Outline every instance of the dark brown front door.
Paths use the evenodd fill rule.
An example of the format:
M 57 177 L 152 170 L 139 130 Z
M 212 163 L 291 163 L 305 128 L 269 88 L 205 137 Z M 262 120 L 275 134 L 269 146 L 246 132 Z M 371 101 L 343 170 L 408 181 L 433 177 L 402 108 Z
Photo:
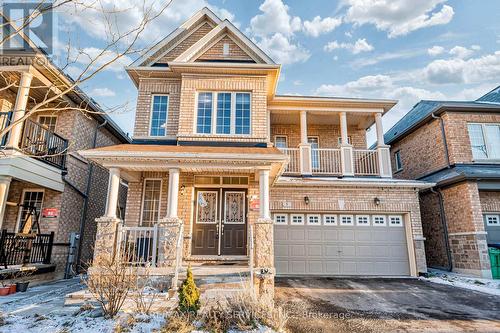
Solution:
M 246 189 L 200 189 L 196 189 L 195 196 L 196 199 L 195 203 L 192 246 L 192 255 L 246 255 L 246 240 L 247 236 L 246 209 Z
M 195 193 L 196 200 L 195 205 L 193 230 L 192 253 L 194 255 L 218 255 L 219 243 L 219 224 L 220 220 L 219 207 L 219 203 L 220 189 L 197 189 Z
M 222 197 L 223 203 L 221 213 L 222 213 L 221 226 L 221 255 L 246 255 L 247 226 L 246 223 L 246 190 L 238 189 L 222 189 Z

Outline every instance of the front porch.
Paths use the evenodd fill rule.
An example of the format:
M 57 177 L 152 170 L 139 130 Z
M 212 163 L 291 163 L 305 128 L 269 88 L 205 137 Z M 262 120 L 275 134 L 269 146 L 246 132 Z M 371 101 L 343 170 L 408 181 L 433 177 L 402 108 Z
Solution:
M 132 265 L 148 264 L 155 275 L 169 276 L 173 278 L 172 285 L 174 289 L 183 265 L 201 266 L 205 269 L 210 268 L 210 264 L 218 264 L 228 269 L 232 266 L 240 270 L 242 266 L 252 276 L 265 277 L 264 285 L 269 285 L 268 280 L 274 278 L 273 245 L 273 227 L 269 209 L 269 186 L 281 174 L 287 158 L 275 148 L 147 146 L 123 145 L 119 151 L 117 147 L 102 148 L 81 152 L 85 156 L 110 169 L 110 180 L 106 215 L 98 220 L 98 229 L 95 250 L 95 257 L 104 253 L 115 255 Z M 117 188 L 122 176 L 129 184 L 126 215 L 124 221 L 117 219 L 116 214 Z

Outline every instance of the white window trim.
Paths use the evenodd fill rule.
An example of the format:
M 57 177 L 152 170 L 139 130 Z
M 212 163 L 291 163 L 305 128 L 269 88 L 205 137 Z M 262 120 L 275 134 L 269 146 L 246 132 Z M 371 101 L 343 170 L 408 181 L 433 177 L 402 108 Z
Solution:
M 387 221 L 388 225 L 391 227 L 403 227 L 404 225 L 404 220 L 402 215 L 389 215 Z M 399 218 L 400 222 L 401 223 L 397 224 L 396 225 L 391 223 L 391 218 Z
M 354 224 L 354 215 L 350 215 L 342 214 L 341 216 L 340 214 L 339 220 L 338 222 L 340 226 L 353 226 Z M 346 224 L 341 222 L 343 217 L 349 217 L 351 221 L 351 222 Z
M 58 116 L 56 115 L 38 115 L 37 120 L 37 121 L 40 125 L 41 123 L 40 119 L 43 117 L 48 118 L 54 118 L 56 119 L 54 127 L 54 132 L 55 132 L 57 128 L 57 124 Z
M 146 182 L 149 180 L 160 180 L 160 191 L 158 207 L 158 218 L 160 218 L 161 212 L 162 193 L 163 185 L 163 179 L 161 178 L 144 178 L 143 180 L 142 193 L 141 205 L 140 220 L 140 226 L 143 226 L 143 215 L 145 196 L 145 190 Z
M 288 143 L 288 136 L 286 135 L 274 135 L 274 145 L 276 148 L 276 140 L 278 137 L 285 138 L 286 146 L 285 148 L 289 148 Z
M 279 214 L 274 214 L 273 216 L 274 224 L 279 225 L 288 225 L 288 214 L 287 214 L 277 213 Z M 284 223 L 278 222 L 277 223 L 277 219 L 275 218 L 279 216 L 284 217 L 285 221 Z
M 321 216 L 320 214 L 307 214 L 307 225 L 316 226 L 320 226 L 322 225 L 322 221 Z M 310 217 L 317 217 L 318 221 L 318 224 L 310 223 Z
M 207 135 L 226 136 L 247 137 L 251 136 L 253 131 L 252 120 L 252 99 L 253 95 L 251 91 L 215 91 L 201 90 L 196 92 L 195 100 L 194 121 L 194 133 L 197 135 Z M 198 133 L 197 129 L 198 101 L 198 97 L 200 93 L 208 93 L 212 94 L 212 101 L 211 124 L 211 133 Z M 236 134 L 236 94 L 249 94 L 250 96 L 249 102 L 250 102 L 249 109 L 250 107 L 250 119 L 249 134 Z M 221 133 L 217 133 L 217 103 L 219 93 L 227 93 L 231 94 L 230 127 L 230 134 Z
M 339 136 L 338 138 L 337 136 L 337 143 L 340 148 L 341 143 L 341 139 L 343 139 Z M 348 136 L 348 144 L 351 144 L 352 146 L 352 137 L 350 136 Z
M 473 156 L 472 148 L 472 144 L 468 127 L 467 128 L 467 135 L 468 133 L 470 147 L 473 161 L 499 161 L 499 159 L 497 158 L 488 157 L 491 155 L 490 151 L 491 145 L 489 142 L 488 138 L 485 133 L 486 133 L 485 128 L 487 126 L 500 126 L 500 123 L 484 123 L 472 122 L 468 122 L 467 125 L 477 125 L 481 126 L 481 129 L 486 150 L 487 157 L 485 158 L 481 158 L 475 159 Z
M 496 227 L 500 227 L 500 215 L 496 214 L 485 214 L 486 225 L 489 226 Z M 496 224 L 494 224 L 490 223 L 488 219 L 489 217 L 493 217 L 496 218 L 498 223 Z
M 394 152 L 394 161 L 396 172 L 403 170 L 403 165 L 401 157 L 401 150 L 398 150 Z M 398 160 L 397 156 L 399 156 L 400 165 L 398 168 Z
M 338 218 L 336 214 L 324 214 L 323 217 L 323 225 L 327 226 L 331 226 L 338 225 Z M 329 217 L 333 217 L 334 223 L 326 223 L 326 218 Z
M 372 225 L 375 227 L 382 227 L 387 226 L 387 217 L 384 215 L 372 215 L 372 221 L 373 221 Z M 382 218 L 384 222 L 383 224 L 379 224 L 375 223 L 376 218 Z
M 305 220 L 304 214 L 291 214 L 290 217 L 290 225 L 303 225 L 305 224 L 304 222 L 304 218 Z M 293 221 L 294 217 L 300 217 L 302 221 L 301 223 L 294 223 Z
M 369 226 L 371 225 L 370 216 L 371 215 L 356 215 L 356 226 Z M 368 223 L 366 224 L 359 223 L 359 218 L 366 218 Z
M 20 200 L 20 204 L 22 205 L 24 202 L 25 193 L 28 192 L 41 192 L 43 193 L 42 197 L 41 210 L 43 209 L 45 200 L 45 189 L 41 188 L 24 188 L 22 192 Z M 18 210 L 17 216 L 17 220 L 15 230 L 17 232 L 19 232 L 21 213 L 23 208 L 24 207 L 20 206 Z M 41 216 L 41 212 L 40 210 L 40 214 L 38 223 L 40 223 Z
M 168 135 L 168 133 L 167 129 L 168 123 L 169 109 L 170 99 L 169 94 L 158 94 L 154 93 L 156 94 L 151 94 L 150 105 L 150 111 L 149 115 L 150 121 L 149 119 L 148 136 L 151 137 L 161 138 L 169 136 Z M 151 135 L 152 124 L 153 118 L 153 113 L 152 115 L 153 110 L 154 100 L 155 96 L 167 96 L 166 118 L 165 125 L 165 134 L 164 136 L 158 135 L 160 136 Z

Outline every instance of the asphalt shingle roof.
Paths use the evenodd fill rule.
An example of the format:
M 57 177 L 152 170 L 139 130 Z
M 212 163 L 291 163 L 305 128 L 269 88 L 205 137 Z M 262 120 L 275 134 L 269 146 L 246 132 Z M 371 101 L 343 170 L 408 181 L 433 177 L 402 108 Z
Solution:
M 420 179 L 418 180 L 437 183 L 438 185 L 442 185 L 459 180 L 468 179 L 492 179 L 496 180 L 500 179 L 500 165 L 484 164 L 458 164 L 451 168 L 442 170 Z
M 500 86 L 499 86 L 494 89 L 478 99 L 476 100 L 479 102 L 496 103 L 500 104 Z

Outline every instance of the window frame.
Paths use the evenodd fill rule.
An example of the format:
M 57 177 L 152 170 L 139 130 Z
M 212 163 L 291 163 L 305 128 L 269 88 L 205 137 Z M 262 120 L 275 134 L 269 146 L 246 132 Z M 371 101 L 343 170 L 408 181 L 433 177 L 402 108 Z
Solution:
M 304 214 L 290 214 L 290 225 L 292 226 L 305 225 L 305 219 Z M 300 217 L 301 219 L 301 223 L 294 223 L 293 221 L 294 217 Z
M 24 203 L 25 194 L 28 192 L 37 192 L 42 193 L 42 197 L 40 209 L 40 214 L 38 223 L 40 223 L 40 219 L 42 218 L 41 212 L 44 206 L 45 198 L 45 189 L 43 188 L 23 188 L 20 200 L 20 204 L 23 205 Z M 17 215 L 16 224 L 15 228 L 16 232 L 20 232 L 19 230 L 21 219 L 21 214 L 24 207 L 20 206 L 19 207 Z
M 336 214 L 323 214 L 323 225 L 326 226 L 334 226 L 338 225 L 338 218 Z M 334 223 L 327 223 L 326 220 L 327 217 L 332 218 L 333 216 Z
M 494 123 L 496 122 L 489 123 L 467 122 L 467 133 L 469 140 L 472 158 L 473 161 L 499 161 L 500 157 L 491 157 L 491 147 L 494 146 L 490 143 L 491 139 L 486 135 L 486 130 L 485 130 L 487 126 L 496 126 L 500 128 L 500 123 Z M 485 148 L 486 158 L 475 158 L 474 156 L 473 145 L 470 134 L 469 125 L 476 125 L 481 126 L 481 132 Z
M 404 227 L 404 217 L 401 215 L 388 215 L 387 219 L 387 223 L 389 227 Z M 400 222 L 401 223 L 396 224 L 392 224 L 391 221 L 392 218 L 398 218 Z
M 317 135 L 308 135 L 307 138 L 307 143 L 311 145 L 311 165 L 313 170 L 319 170 L 321 167 L 319 152 L 316 150 L 321 149 L 320 142 L 320 137 Z M 315 152 L 312 146 L 313 143 L 309 142 L 309 139 L 316 139 L 317 141 L 317 147 Z M 314 160 L 315 162 L 316 160 L 316 166 L 315 164 Z
M 150 103 L 149 123 L 148 132 L 149 137 L 162 138 L 167 137 L 168 135 L 167 131 L 168 121 L 169 109 L 170 99 L 169 94 L 153 93 L 155 94 L 151 94 Z M 152 135 L 151 133 L 153 122 L 153 116 L 154 98 L 157 96 L 166 96 L 167 98 L 166 108 L 165 123 L 165 134 L 163 135 Z
M 340 227 L 341 226 L 354 226 L 354 215 L 346 214 L 341 214 L 338 222 Z M 350 223 L 345 223 L 347 224 L 342 223 L 342 219 L 345 218 L 343 217 L 350 218 Z
M 38 123 L 43 126 L 46 126 L 48 130 L 55 133 L 57 128 L 57 124 L 58 116 L 56 115 L 38 115 L 37 120 Z M 41 118 L 51 118 L 55 119 L 54 128 L 55 129 L 51 129 L 47 126 L 43 124 L 42 125 Z
M 371 226 L 371 222 L 370 215 L 362 214 L 364 215 L 357 215 L 355 216 L 356 222 L 356 226 L 366 227 L 367 226 Z M 366 224 L 360 223 L 359 222 L 359 218 L 366 218 L 367 222 Z
M 387 217 L 384 215 L 372 215 L 372 225 L 375 227 L 383 227 L 387 226 Z M 375 222 L 377 218 L 382 218 L 383 220 L 383 224 L 375 223 Z
M 337 143 L 338 147 L 340 147 L 342 143 L 341 140 L 342 142 L 342 138 L 343 137 L 339 136 L 337 138 Z M 349 135 L 347 138 L 349 139 L 347 140 L 349 145 L 352 145 L 352 137 Z
M 322 225 L 322 221 L 321 214 L 307 214 L 307 225 L 316 226 L 320 226 Z M 316 217 L 318 219 L 318 223 L 317 224 L 313 223 L 310 223 L 310 218 L 312 217 Z
M 488 213 L 490 214 L 484 214 L 485 221 L 487 226 L 490 227 L 500 227 L 500 215 L 498 214 L 494 214 Z M 493 217 L 496 218 L 497 222 L 496 224 L 490 223 L 488 219 L 489 217 Z
M 288 136 L 286 135 L 274 135 L 274 146 L 279 149 L 280 149 L 276 144 L 277 140 L 275 139 L 280 138 L 285 138 L 286 147 L 282 147 L 282 149 L 286 149 L 289 148 L 288 145 Z
M 144 178 L 143 181 L 142 189 L 141 204 L 141 208 L 139 225 L 144 227 L 143 220 L 144 207 L 145 199 L 145 192 L 146 182 L 149 180 L 159 180 L 160 182 L 160 188 L 158 202 L 158 218 L 160 218 L 161 210 L 162 193 L 163 183 L 163 179 L 161 178 L 149 177 L 151 178 Z
M 253 128 L 252 123 L 252 99 L 253 95 L 251 91 L 227 91 L 223 90 L 219 91 L 199 90 L 201 91 L 196 91 L 195 106 L 194 129 L 194 133 L 197 135 L 205 135 L 228 136 L 247 137 L 252 135 Z M 240 134 L 236 133 L 236 94 L 249 94 L 249 134 Z M 217 123 L 218 101 L 218 94 L 231 94 L 230 125 L 230 133 L 217 133 Z M 199 95 L 204 93 L 208 93 L 212 95 L 212 104 L 210 122 L 210 133 L 202 133 L 198 132 L 198 107 Z
M 403 170 L 403 164 L 401 156 L 401 150 L 398 150 L 394 152 L 394 159 L 395 171 L 398 172 L 402 170 Z
M 288 214 L 282 213 L 276 213 L 274 214 L 273 215 L 273 221 L 275 225 L 288 225 Z M 277 222 L 277 218 L 278 216 L 283 217 L 285 221 L 283 222 Z

